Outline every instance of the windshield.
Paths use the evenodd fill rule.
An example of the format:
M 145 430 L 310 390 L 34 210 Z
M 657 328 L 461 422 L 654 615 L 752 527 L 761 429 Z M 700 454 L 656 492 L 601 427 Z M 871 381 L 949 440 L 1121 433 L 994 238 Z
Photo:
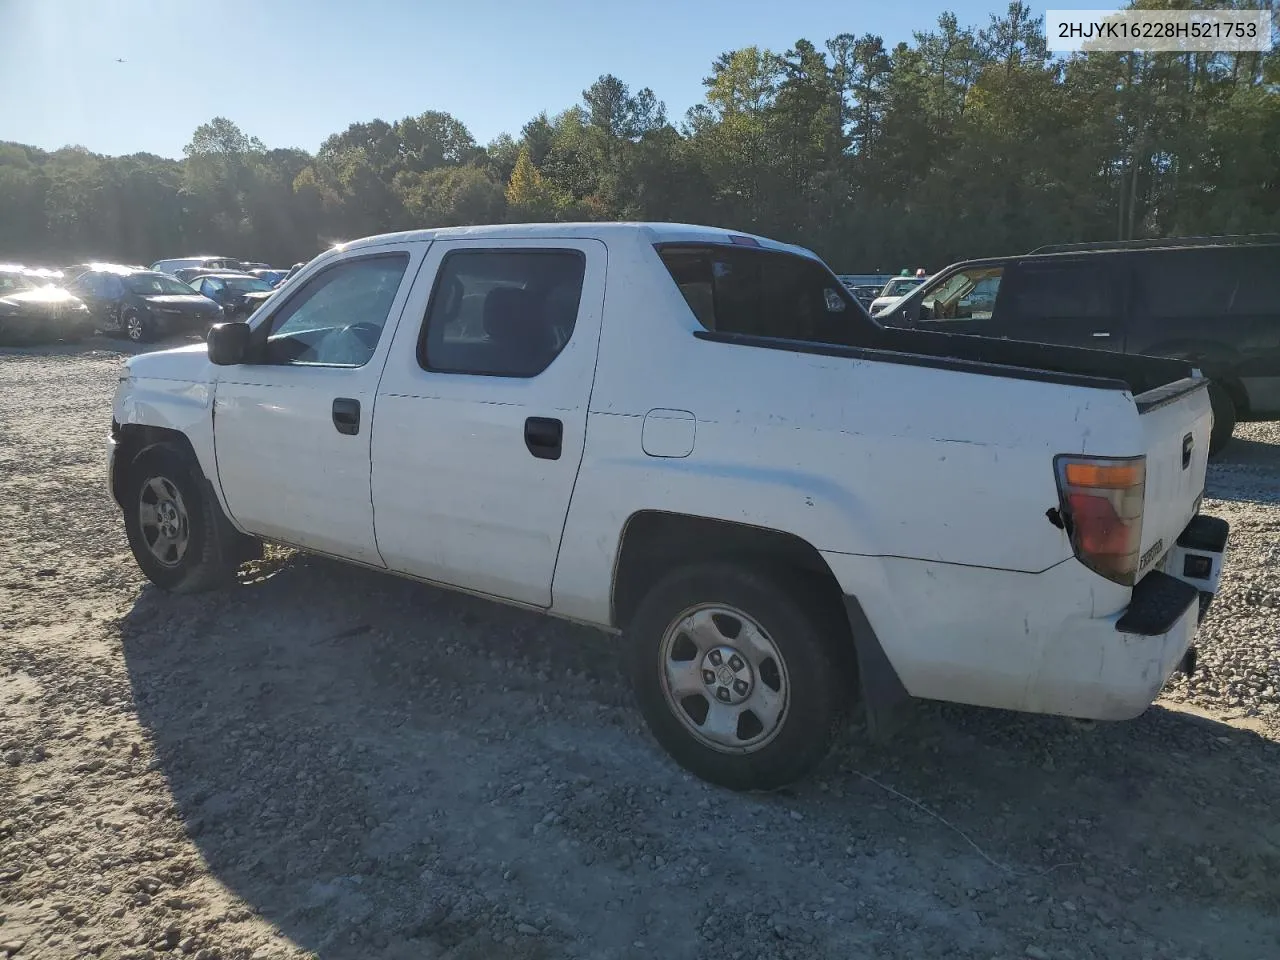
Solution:
M 24 275 L 16 273 L 0 273 L 0 297 L 33 288 L 34 284 Z
M 173 277 L 158 273 L 134 273 L 122 278 L 124 285 L 132 293 L 144 296 L 167 295 L 194 295 L 192 288 Z
M 243 278 L 226 278 L 225 282 L 228 290 L 237 293 L 272 292 L 273 288 L 266 282 L 257 278 L 245 277 Z
M 893 297 L 899 297 L 906 294 L 923 282 L 923 278 L 901 278 L 890 281 L 885 287 L 880 296 Z

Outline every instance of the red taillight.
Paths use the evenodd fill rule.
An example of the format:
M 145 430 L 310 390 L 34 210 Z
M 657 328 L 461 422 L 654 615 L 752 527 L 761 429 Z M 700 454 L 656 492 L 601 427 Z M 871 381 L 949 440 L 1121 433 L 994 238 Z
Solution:
M 1090 569 L 1117 583 L 1132 585 L 1138 568 L 1145 487 L 1145 458 L 1109 458 L 1060 456 L 1054 460 L 1063 515 L 1075 555 Z

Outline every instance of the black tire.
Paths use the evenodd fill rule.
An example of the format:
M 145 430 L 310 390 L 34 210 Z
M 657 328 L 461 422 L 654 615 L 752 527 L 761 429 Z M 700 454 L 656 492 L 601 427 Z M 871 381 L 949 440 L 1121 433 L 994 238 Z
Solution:
M 214 498 L 197 464 L 189 453 L 169 444 L 160 444 L 143 449 L 128 467 L 122 493 L 127 538 L 136 561 L 146 577 L 159 588 L 175 593 L 194 593 L 214 589 L 234 581 L 235 572 L 245 554 L 243 541 L 249 540 L 232 527 Z M 185 529 L 185 546 L 168 551 L 168 563 L 161 559 L 152 546 L 160 540 L 155 534 L 155 524 L 143 520 L 144 499 L 149 497 L 152 504 L 157 500 L 153 483 L 176 490 L 178 507 Z
M 120 324 L 121 331 L 127 339 L 135 343 L 149 342 L 155 338 L 154 326 L 148 317 L 143 313 L 135 309 L 128 309 L 121 315 Z
M 658 582 L 645 596 L 627 628 L 631 678 L 639 706 L 655 738 L 677 763 L 703 780 L 736 790 L 771 790 L 803 778 L 824 759 L 845 723 L 856 686 L 847 665 L 852 642 L 841 610 L 803 577 L 724 563 L 679 568 Z M 670 701 L 664 656 L 669 630 L 693 609 L 708 605 L 734 609 L 754 621 L 780 655 L 784 665 L 771 671 L 787 686 L 782 712 L 770 740 L 735 751 L 729 746 L 711 747 L 690 730 L 686 723 L 708 723 L 713 697 L 701 696 L 707 705 L 703 721 L 696 721 L 681 704 L 697 705 L 699 694 Z M 755 685 L 765 682 L 767 663 L 751 672 Z M 689 639 L 675 630 L 670 650 Z M 715 616 L 716 623 L 725 622 L 732 633 L 733 616 Z M 741 736 L 743 725 L 740 713 L 734 736 Z M 699 665 L 705 671 L 709 654 L 702 654 Z M 694 663 L 687 657 L 672 657 L 672 662 Z
M 1237 413 L 1235 405 L 1227 388 L 1216 382 L 1211 382 L 1209 389 L 1210 399 L 1214 416 L 1214 422 L 1210 439 L 1209 456 L 1218 456 L 1230 442 L 1237 420 Z

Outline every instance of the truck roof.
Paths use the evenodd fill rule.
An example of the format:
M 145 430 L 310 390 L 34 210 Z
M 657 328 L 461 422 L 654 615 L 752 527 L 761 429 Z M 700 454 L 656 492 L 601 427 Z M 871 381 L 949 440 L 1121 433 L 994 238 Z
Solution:
M 491 239 L 552 238 L 597 239 L 603 241 L 638 235 L 652 244 L 676 243 L 699 244 L 735 244 L 788 252 L 819 260 L 815 253 L 803 247 L 783 243 L 748 233 L 721 228 L 688 224 L 659 222 L 556 222 L 465 226 L 427 229 L 384 234 L 354 240 L 338 245 L 338 249 L 350 249 L 396 242 L 442 239 Z

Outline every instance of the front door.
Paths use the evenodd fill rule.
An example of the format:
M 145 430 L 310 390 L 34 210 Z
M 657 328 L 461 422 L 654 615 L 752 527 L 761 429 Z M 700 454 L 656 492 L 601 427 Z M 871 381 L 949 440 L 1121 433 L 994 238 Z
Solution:
M 378 247 L 375 252 L 349 257 L 320 268 L 293 290 L 292 295 L 254 325 L 255 362 L 219 368 L 214 405 L 214 429 L 218 479 L 231 515 L 246 530 L 267 538 L 369 564 L 382 565 L 374 536 L 370 483 L 370 445 L 376 388 L 407 291 L 427 243 Z
M 392 570 L 532 605 L 550 606 L 554 570 L 573 486 L 583 454 L 588 404 L 595 366 L 604 291 L 606 252 L 599 240 L 441 240 L 434 243 L 399 327 L 378 396 L 378 417 L 373 442 L 373 496 L 379 548 Z

